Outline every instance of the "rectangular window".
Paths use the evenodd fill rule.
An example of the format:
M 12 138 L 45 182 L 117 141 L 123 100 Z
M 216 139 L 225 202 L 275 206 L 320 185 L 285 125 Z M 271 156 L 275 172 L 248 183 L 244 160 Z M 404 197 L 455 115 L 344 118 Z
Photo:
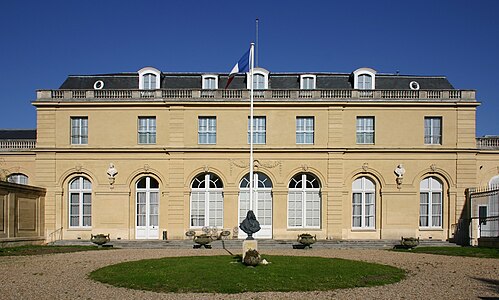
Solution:
M 440 117 L 425 117 L 424 120 L 424 143 L 426 144 L 430 144 L 441 145 L 442 143 L 442 118 Z
M 374 144 L 374 134 L 375 130 L 374 125 L 374 117 L 357 117 L 356 124 L 356 140 L 357 144 Z
M 198 117 L 198 144 L 216 144 L 216 117 Z
M 299 144 L 314 144 L 314 118 L 312 117 L 297 117 L 296 120 L 296 143 Z
M 315 89 L 315 78 L 313 77 L 303 77 L 302 80 L 302 89 Z
M 88 117 L 71 117 L 71 144 L 74 145 L 87 145 L 88 143 Z
M 433 227 L 440 228 L 442 225 L 442 215 L 441 213 L 442 209 L 441 192 L 434 193 L 428 192 L 420 192 L 420 227 Z
M 155 144 L 156 142 L 156 118 L 154 117 L 139 117 L 138 120 L 138 143 L 141 144 Z
M 208 89 L 212 90 L 217 88 L 216 85 L 216 78 L 214 77 L 205 77 L 204 80 L 203 89 Z
M 360 192 L 362 193 L 355 192 L 353 193 L 352 208 L 352 228 L 364 228 L 371 229 L 375 228 L 375 196 L 373 192 Z
M 266 144 L 266 117 L 254 117 L 253 120 L 253 143 L 256 144 Z M 250 142 L 250 118 L 248 118 L 248 145 Z

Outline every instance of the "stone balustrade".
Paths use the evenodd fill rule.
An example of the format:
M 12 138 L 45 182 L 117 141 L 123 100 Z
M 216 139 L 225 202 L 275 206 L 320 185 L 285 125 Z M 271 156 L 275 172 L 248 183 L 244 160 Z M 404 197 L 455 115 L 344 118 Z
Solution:
M 0 140 L 0 151 L 17 151 L 34 149 L 36 146 L 36 140 L 34 139 L 9 139 L 5 140 Z
M 278 90 L 270 89 L 268 90 L 254 90 L 254 98 L 257 100 L 331 100 L 346 101 L 350 100 L 354 101 L 371 100 L 415 100 L 438 101 L 475 101 L 475 90 L 345 90 Z M 247 100 L 250 96 L 250 90 L 226 90 L 222 89 L 216 90 L 184 89 L 160 89 L 158 90 L 41 90 L 37 91 L 37 101 L 66 99 L 74 101 L 77 100 L 131 100 L 135 101 L 140 100 L 179 100 L 204 101 L 212 99 L 225 100 Z
M 477 148 L 480 149 L 486 150 L 489 149 L 495 150 L 499 149 L 499 136 L 484 136 L 486 137 L 482 137 L 476 138 Z

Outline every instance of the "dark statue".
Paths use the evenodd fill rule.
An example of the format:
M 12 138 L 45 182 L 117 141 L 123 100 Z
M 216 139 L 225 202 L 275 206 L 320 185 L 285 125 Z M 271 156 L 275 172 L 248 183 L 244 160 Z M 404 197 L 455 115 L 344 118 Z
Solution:
M 260 225 L 253 211 L 249 210 L 246 217 L 241 223 L 239 227 L 243 231 L 248 235 L 247 240 L 251 240 L 255 239 L 251 236 L 257 232 L 261 229 Z

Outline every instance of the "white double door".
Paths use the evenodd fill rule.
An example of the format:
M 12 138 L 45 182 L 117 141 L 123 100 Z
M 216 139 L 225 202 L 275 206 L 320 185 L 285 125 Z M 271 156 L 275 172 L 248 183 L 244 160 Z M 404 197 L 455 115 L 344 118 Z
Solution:
M 256 188 L 253 192 L 253 200 L 251 203 L 250 200 L 249 189 L 241 189 L 239 195 L 239 224 L 245 219 L 248 211 L 252 209 L 260 225 L 261 229 L 255 234 L 253 234 L 253 237 L 259 239 L 272 239 L 272 197 L 271 188 Z M 238 235 L 240 239 L 245 239 L 248 235 L 239 228 L 239 232 Z
M 158 191 L 151 191 L 147 190 L 145 191 L 137 191 L 136 196 L 136 239 L 158 239 L 159 237 L 159 195 Z

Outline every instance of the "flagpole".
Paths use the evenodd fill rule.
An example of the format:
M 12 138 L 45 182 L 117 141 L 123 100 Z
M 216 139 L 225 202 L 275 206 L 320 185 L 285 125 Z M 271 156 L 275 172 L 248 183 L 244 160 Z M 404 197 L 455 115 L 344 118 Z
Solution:
M 250 108 L 250 159 L 249 163 L 250 191 L 249 189 L 250 197 L 250 210 L 253 210 L 253 192 L 254 184 L 253 180 L 254 174 L 253 170 L 254 168 L 253 149 L 254 137 L 253 135 L 254 129 L 253 130 L 254 124 L 253 122 L 254 118 L 254 112 L 253 108 L 254 104 L 254 84 L 253 80 L 254 58 L 254 43 L 251 43 L 250 50 Z

